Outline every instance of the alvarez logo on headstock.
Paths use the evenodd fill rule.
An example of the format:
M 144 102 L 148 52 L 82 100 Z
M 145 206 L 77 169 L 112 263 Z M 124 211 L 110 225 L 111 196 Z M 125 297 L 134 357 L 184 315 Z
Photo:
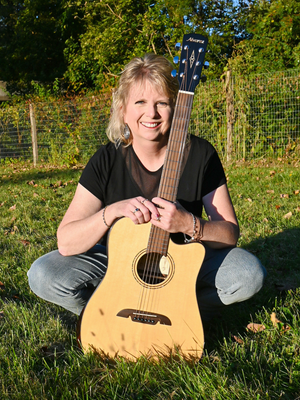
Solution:
M 207 38 L 201 35 L 195 34 L 188 34 L 184 36 L 183 41 L 180 61 L 178 75 L 178 79 L 180 86 L 180 92 L 182 91 L 190 93 L 194 93 L 195 89 L 201 79 L 202 82 L 206 80 L 206 76 L 201 76 L 202 68 L 208 68 L 209 65 L 208 62 L 204 62 L 205 55 L 208 42 Z M 174 60 L 175 64 L 179 61 L 179 57 L 175 57 Z M 173 77 L 177 75 L 177 72 L 174 70 L 172 73 Z M 179 48 L 181 44 L 177 44 L 176 47 Z

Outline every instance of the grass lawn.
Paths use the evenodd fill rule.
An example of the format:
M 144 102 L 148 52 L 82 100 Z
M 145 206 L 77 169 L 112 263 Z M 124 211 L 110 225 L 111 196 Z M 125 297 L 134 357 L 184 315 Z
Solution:
M 135 363 L 120 359 L 108 360 L 92 354 L 84 355 L 76 343 L 76 317 L 60 308 L 40 300 L 29 290 L 26 274 L 33 260 L 56 247 L 56 229 L 74 193 L 81 171 L 81 167 L 65 168 L 45 165 L 34 168 L 28 163 L 5 165 L 0 166 L 0 393 L 2 400 L 26 399 L 189 399 L 300 399 L 300 192 L 300 164 L 296 161 L 278 160 L 272 163 L 261 161 L 234 164 L 226 167 L 229 188 L 241 228 L 240 246 L 247 249 L 259 257 L 267 268 L 268 276 L 265 286 L 259 294 L 247 302 L 235 305 L 223 312 L 222 318 L 215 321 L 206 332 L 206 348 L 200 363 L 192 364 L 180 359 L 160 360 L 155 363 L 142 358 Z

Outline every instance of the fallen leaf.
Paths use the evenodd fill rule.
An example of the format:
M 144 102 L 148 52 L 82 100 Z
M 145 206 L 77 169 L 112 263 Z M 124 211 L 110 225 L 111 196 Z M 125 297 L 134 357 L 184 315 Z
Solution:
M 246 199 L 250 202 L 254 201 L 250 198 L 248 198 Z
M 8 209 L 11 211 L 15 210 L 16 208 L 16 204 L 12 206 Z
M 273 170 L 271 171 L 270 172 L 270 176 L 274 176 L 276 173 L 277 172 Z
M 289 195 L 287 194 L 280 194 L 280 198 L 289 198 Z
M 37 193 L 33 193 L 33 197 L 38 197 L 39 195 Z
M 279 328 L 281 326 L 283 331 L 285 331 L 285 332 L 290 330 L 292 328 L 287 324 L 285 324 L 281 322 L 281 321 L 277 319 L 275 312 L 274 311 L 271 315 L 271 321 L 273 325 L 273 326 L 277 328 L 279 324 Z
M 281 321 L 277 319 L 275 312 L 274 311 L 271 315 L 271 321 L 273 324 L 273 326 L 277 327 L 278 323 L 281 323 Z
M 281 206 L 279 205 L 275 205 L 275 206 L 277 210 L 280 209 Z
M 288 219 L 290 219 L 292 216 L 292 212 L 290 212 L 286 214 L 283 216 L 283 218 Z
M 265 218 L 264 217 L 263 222 L 267 222 L 266 223 L 269 221 L 267 220 L 269 219 Z
M 274 194 L 274 190 L 267 190 L 267 193 Z
M 300 190 L 295 190 L 294 193 L 296 195 L 298 195 L 300 191 Z
M 35 183 L 33 180 L 31 181 L 27 181 L 27 184 L 30 185 L 34 185 Z
M 5 289 L 5 285 L 0 281 L 0 290 L 4 290 Z
M 27 240 L 20 240 L 21 243 L 25 246 L 29 245 L 31 243 Z
M 233 335 L 231 336 L 234 341 L 240 344 L 243 344 L 244 342 L 242 339 L 235 335 Z
M 265 330 L 265 326 L 261 324 L 253 323 L 251 323 L 247 325 L 247 329 L 248 329 L 253 332 L 256 333 L 260 332 L 264 330 Z

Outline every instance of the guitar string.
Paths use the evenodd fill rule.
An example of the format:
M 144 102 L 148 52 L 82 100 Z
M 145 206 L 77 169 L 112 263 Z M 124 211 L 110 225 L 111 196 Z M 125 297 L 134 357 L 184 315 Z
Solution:
M 147 252 L 145 267 L 145 276 L 149 276 L 148 282 L 149 288 L 156 283 L 156 275 L 158 276 L 159 271 L 159 267 L 158 262 L 159 264 L 160 253 L 163 253 L 164 241 L 165 232 L 159 228 L 153 226 L 151 230 L 152 235 L 149 239 L 150 246 L 148 247 Z M 154 297 L 150 295 L 154 292 L 150 288 L 146 293 L 144 292 L 142 293 L 146 295 L 142 297 L 143 302 L 141 302 L 141 306 L 140 308 L 145 310 L 150 309 L 149 301 L 152 297 L 152 301 Z M 160 187 L 164 185 L 164 173 L 162 177 L 162 182 L 160 183 Z M 163 168 L 168 169 L 168 161 Z M 166 157 L 167 162 L 169 157 Z M 161 245 L 162 249 L 159 249 Z M 145 294 L 148 292 L 148 296 Z
M 187 96 L 188 97 L 187 104 L 187 110 L 183 111 L 186 112 L 186 116 L 183 116 L 182 119 L 185 123 L 184 129 L 179 131 L 183 132 L 183 137 L 184 136 L 187 131 L 189 123 L 189 115 L 192 105 L 193 99 L 193 95 L 191 96 L 186 94 L 185 97 Z M 161 235 L 163 240 L 164 238 L 160 231 L 155 230 L 154 235 L 157 237 L 153 239 L 159 242 Z M 179 168 L 175 168 L 175 182 L 177 182 L 180 176 L 181 172 Z M 186 138 L 182 137 L 179 141 L 181 143 L 181 147 L 179 150 L 179 152 L 183 151 L 182 144 L 184 138 L 186 141 Z M 154 276 L 153 277 L 153 281 L 155 279 L 155 271 L 153 271 L 149 274 Z M 152 265 L 156 265 L 156 262 L 154 262 L 150 260 L 147 261 Z M 171 157 L 167 159 L 171 162 L 173 162 Z M 180 102 L 179 104 L 179 112 L 183 113 L 182 112 L 180 108 Z M 175 185 L 175 189 L 176 191 L 178 186 L 178 185 Z M 175 190 L 172 197 L 174 199 L 175 194 Z M 171 148 L 171 151 L 176 151 L 176 148 L 175 150 Z M 175 131 L 177 130 L 175 125 Z M 148 268 L 146 265 L 146 269 L 148 270 Z M 168 167 L 170 170 L 170 165 Z M 194 67 L 194 71 L 195 73 L 195 69 Z M 190 82 L 190 86 L 191 88 L 191 84 Z M 176 146 L 176 142 L 175 140 L 175 144 Z M 197 60 L 199 57 L 198 55 Z M 173 141 L 171 144 L 174 143 Z M 196 67 L 196 62 L 195 65 Z M 181 164 L 180 162 L 179 165 Z M 177 177 L 176 175 L 177 172 Z
M 150 282 L 150 286 L 156 283 L 157 284 L 155 276 L 159 274 L 160 270 L 160 263 L 162 256 L 167 256 L 167 245 L 169 241 L 169 234 L 167 235 L 162 229 L 156 228 L 154 231 L 154 243 L 158 248 L 158 250 L 161 245 L 161 251 L 157 252 L 152 252 L 150 248 L 150 255 L 147 255 L 147 260 L 145 268 L 149 272 L 152 282 Z M 172 135 L 178 140 L 176 137 L 176 133 L 182 131 L 178 127 L 180 118 L 178 120 L 177 114 L 181 117 L 182 111 L 182 104 L 181 95 L 179 95 L 179 101 L 176 105 L 175 110 L 175 124 L 172 128 Z M 158 299 L 156 295 L 157 291 L 149 291 L 149 296 L 145 296 L 145 303 L 149 304 L 143 309 L 153 309 L 153 303 Z M 171 165 L 174 161 L 172 156 L 166 158 L 166 166 L 165 164 L 166 171 L 172 171 Z M 161 187 L 166 187 L 169 191 L 169 185 L 167 185 L 167 174 L 165 172 L 162 178 Z M 174 151 L 173 147 L 174 143 L 172 139 L 167 151 Z M 175 191 L 174 185 L 170 188 L 173 189 L 173 193 L 170 193 L 172 199 L 174 200 Z M 182 140 L 179 136 L 179 141 L 183 141 Z M 179 169 L 176 167 L 175 172 Z M 169 179 L 174 179 L 173 178 L 168 178 Z M 164 252 L 164 247 L 166 248 Z M 170 270 L 167 272 L 170 273 Z
M 174 180 L 176 184 L 171 187 L 171 191 L 173 189 L 173 193 L 171 192 L 172 200 L 175 197 L 178 186 L 181 170 L 178 166 L 181 166 L 184 148 L 183 143 L 183 139 L 185 142 L 189 124 L 190 115 L 193 99 L 193 95 L 183 94 L 183 98 L 179 98 L 179 103 L 177 109 L 179 115 L 184 122 L 184 129 L 179 129 L 176 125 L 181 125 L 175 119 L 174 134 L 179 132 L 179 141 L 177 136 L 173 142 L 171 142 L 171 151 L 179 152 L 179 159 L 177 162 L 177 168 L 172 169 L 170 164 L 175 163 L 172 157 L 168 157 L 166 169 L 168 170 L 175 171 L 175 175 Z M 161 256 L 160 252 L 157 252 L 156 245 L 159 250 L 159 245 L 161 242 L 162 249 L 161 253 L 167 257 L 167 252 L 169 239 L 169 235 L 166 236 L 163 230 L 152 226 L 150 233 L 149 242 L 154 243 L 153 248 L 147 248 L 146 259 L 143 274 L 143 281 L 149 275 L 150 282 L 148 283 L 150 287 L 158 283 L 156 280 L 156 268 L 159 272 L 159 257 Z M 143 307 L 141 303 L 149 303 L 150 300 L 154 301 L 156 290 L 154 292 L 154 296 L 151 296 L 153 290 L 148 291 L 142 290 L 142 294 L 140 304 L 136 312 L 140 311 L 145 314 L 149 308 L 149 310 L 153 308 L 153 304 L 150 306 Z M 170 188 L 166 183 L 166 174 L 162 182 L 162 187 Z M 187 75 L 185 70 L 185 74 L 182 80 L 182 87 L 187 84 L 184 78 Z M 176 149 L 176 145 L 178 148 L 178 143 L 180 143 L 179 149 Z M 192 81 L 190 83 L 189 89 L 190 89 Z M 185 107 L 184 103 L 188 103 Z M 184 98 L 187 97 L 187 102 Z M 163 251 L 164 246 L 166 251 Z M 170 267 L 168 272 L 170 274 Z M 200 53 L 198 53 L 198 59 Z M 147 297 L 147 291 L 149 294 Z M 144 301 L 142 300 L 144 296 Z
M 150 253 L 147 254 L 145 267 L 146 273 L 150 275 L 150 281 L 152 278 L 152 282 L 150 282 L 150 286 L 156 283 L 155 278 L 157 272 L 158 274 L 160 267 L 159 262 L 161 257 L 161 253 L 167 256 L 167 247 L 169 240 L 169 233 L 167 236 L 161 229 L 157 228 L 153 230 L 153 239 L 154 247 L 161 244 L 162 248 L 161 252 L 151 251 L 153 249 L 149 249 Z M 145 304 L 150 302 L 150 299 L 152 304 L 144 307 L 139 307 L 145 310 L 149 309 L 153 309 L 153 303 L 156 297 L 155 295 L 157 291 L 154 291 L 154 297 L 150 295 L 153 293 L 150 289 L 148 296 L 145 296 Z M 181 95 L 179 98 L 179 105 L 176 104 L 175 114 L 182 114 L 182 104 Z M 167 157 L 166 170 L 170 170 L 170 163 L 173 163 L 173 157 Z M 176 124 L 179 125 L 178 121 L 175 117 L 175 125 L 171 128 L 174 129 L 174 136 L 177 131 L 181 132 L 181 131 Z M 166 187 L 166 174 L 164 174 L 163 179 L 161 183 L 162 187 Z M 173 189 L 172 198 L 174 201 L 175 192 L 177 189 L 175 190 L 174 186 L 170 189 Z M 175 151 L 172 147 L 173 143 L 171 140 L 171 151 Z M 179 142 L 182 142 L 182 138 L 179 138 Z M 183 78 L 183 85 L 185 84 L 185 80 Z M 174 170 L 178 172 L 179 167 Z M 175 178 L 179 179 L 177 175 L 175 174 Z M 165 251 L 163 251 L 163 247 L 166 247 Z M 170 269 L 168 272 L 170 273 Z M 181 150 L 182 152 L 182 145 Z

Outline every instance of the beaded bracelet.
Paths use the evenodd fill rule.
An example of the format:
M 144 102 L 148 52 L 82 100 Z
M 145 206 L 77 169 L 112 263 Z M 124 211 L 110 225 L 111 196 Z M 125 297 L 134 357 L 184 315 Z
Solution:
M 193 232 L 192 236 L 188 239 L 186 234 L 184 234 L 184 243 L 189 243 L 196 240 L 196 232 L 197 234 L 196 225 L 196 217 L 191 213 L 189 214 L 192 216 L 193 220 Z
M 107 207 L 104 207 L 102 215 L 102 218 L 104 223 L 107 228 L 111 228 L 111 226 L 110 226 L 106 223 L 105 216 L 105 211 Z

